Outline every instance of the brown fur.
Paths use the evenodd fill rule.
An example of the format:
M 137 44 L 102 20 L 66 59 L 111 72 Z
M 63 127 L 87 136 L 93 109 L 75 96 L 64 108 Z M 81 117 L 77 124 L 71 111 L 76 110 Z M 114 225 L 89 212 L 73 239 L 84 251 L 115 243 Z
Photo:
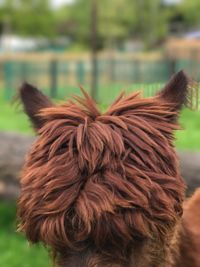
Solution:
M 26 111 L 38 131 L 39 137 L 33 146 L 27 158 L 22 174 L 21 185 L 22 189 L 18 209 L 18 213 L 20 220 L 20 230 L 25 232 L 28 239 L 33 243 L 42 242 L 51 249 L 58 265 L 62 267 L 157 267 L 175 266 L 186 247 L 179 248 L 179 243 L 188 228 L 187 214 L 183 216 L 184 223 L 181 222 L 182 208 L 185 188 L 184 183 L 180 175 L 178 161 L 173 146 L 173 132 L 178 128 L 177 119 L 181 106 L 186 100 L 188 81 L 184 73 L 179 72 L 157 96 L 147 99 L 141 98 L 139 94 L 135 93 L 127 97 L 122 94 L 104 114 L 100 113 L 95 104 L 86 93 L 84 99 L 76 97 L 76 102 L 69 101 L 65 104 L 54 106 L 37 90 L 28 85 L 24 85 L 20 92 Z M 37 99 L 45 99 L 43 108 L 35 106 Z M 28 91 L 32 91 L 33 104 L 26 100 Z
M 181 236 L 180 245 L 180 257 L 179 257 L 177 266 L 180 267 L 184 266 L 187 267 L 199 267 L 200 265 L 200 189 L 198 189 L 193 195 L 192 197 L 185 202 L 184 207 L 184 212 L 182 222 Z

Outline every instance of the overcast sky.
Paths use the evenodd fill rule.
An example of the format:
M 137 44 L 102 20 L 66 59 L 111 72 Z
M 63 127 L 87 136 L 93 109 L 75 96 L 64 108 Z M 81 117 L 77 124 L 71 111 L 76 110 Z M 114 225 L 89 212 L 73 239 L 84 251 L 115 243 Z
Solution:
M 64 4 L 71 3 L 75 0 L 51 0 L 52 2 L 53 7 L 59 7 L 63 5 Z M 178 4 L 183 0 L 162 0 L 168 4 Z
M 63 5 L 63 4 L 70 3 L 71 3 L 75 0 L 51 0 L 52 2 L 53 7 L 59 7 Z
M 177 4 L 181 3 L 182 0 L 164 0 L 164 2 L 166 2 L 168 4 Z
M 57 8 L 58 7 L 62 6 L 64 4 L 71 3 L 75 0 L 51 0 L 52 2 L 53 7 Z M 183 0 L 164 0 L 166 3 L 171 4 L 177 4 L 181 2 Z

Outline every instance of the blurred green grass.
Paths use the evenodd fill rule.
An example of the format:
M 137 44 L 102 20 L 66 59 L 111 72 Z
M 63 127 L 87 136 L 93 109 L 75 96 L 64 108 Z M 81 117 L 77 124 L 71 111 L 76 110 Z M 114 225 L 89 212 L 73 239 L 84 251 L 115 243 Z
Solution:
M 0 266 L 3 267 L 47 267 L 51 266 L 48 254 L 42 246 L 30 246 L 23 236 L 24 235 L 16 233 L 16 209 L 14 203 L 8 203 L 0 202 Z
M 47 251 L 41 246 L 34 246 L 30 247 L 28 243 L 23 236 L 23 235 L 16 233 L 16 223 L 15 218 L 16 216 L 15 203 L 0 203 L 0 251 L 1 255 L 0 260 L 0 267 L 46 267 L 51 266 Z M 180 118 L 180 122 L 183 130 L 176 132 L 176 145 L 178 149 L 200 150 L 200 111 L 192 111 L 188 109 L 183 109 Z M 3 91 L 0 89 L 0 131 L 13 131 L 25 134 L 33 134 L 30 124 L 27 118 L 23 113 L 20 107 L 17 106 L 5 101 L 3 95 Z M 118 93 L 122 87 L 120 85 L 113 87 L 111 91 L 107 87 L 103 87 L 99 98 L 101 102 L 101 107 L 104 111 L 106 107 Z M 69 90 L 67 96 L 69 96 L 75 93 L 80 93 L 80 91 L 77 87 L 76 90 Z M 126 91 L 133 91 L 137 87 L 131 87 Z M 64 99 L 66 96 L 65 91 L 62 91 Z M 152 91 L 154 90 L 154 86 L 152 86 Z
M 180 118 L 180 122 L 183 130 L 178 131 L 176 134 L 176 145 L 178 149 L 187 150 L 200 150 L 200 111 L 192 111 L 186 108 L 182 110 Z M 32 128 L 31 130 L 30 124 L 27 118 L 23 113 L 21 107 L 17 107 L 16 105 L 10 103 L 3 100 L 3 94 L 0 89 L 0 131 L 11 131 L 20 132 L 25 134 L 29 134 L 33 133 Z M 115 98 L 122 87 L 121 85 L 113 86 L 112 90 L 109 90 L 108 87 L 103 87 L 100 95 L 99 96 L 100 102 L 103 109 Z M 75 93 L 80 93 L 80 91 L 77 87 L 76 89 L 70 88 L 67 93 L 63 90 L 61 91 L 64 99 L 68 96 L 70 96 Z M 134 91 L 138 86 L 130 86 L 127 91 Z M 152 93 L 155 89 L 155 85 L 152 85 L 152 90 L 149 92 Z M 141 85 L 139 88 L 143 87 Z M 149 84 L 148 87 L 149 90 Z

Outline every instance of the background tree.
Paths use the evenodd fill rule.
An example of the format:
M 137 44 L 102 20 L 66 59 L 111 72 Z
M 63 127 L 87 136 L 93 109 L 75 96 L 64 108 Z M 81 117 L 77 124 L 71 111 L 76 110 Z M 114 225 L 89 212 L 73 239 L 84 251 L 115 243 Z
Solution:
M 182 0 L 180 7 L 180 13 L 181 11 L 185 20 L 186 26 L 188 26 L 188 28 L 191 28 L 200 27 L 200 1 L 198 0 Z
M 49 0 L 7 0 L 5 1 L 1 1 L 0 6 L 0 17 L 1 33 L 5 31 L 8 27 L 12 33 L 27 36 L 25 35 L 32 36 L 46 36 L 50 37 L 55 36 L 56 32 L 55 21 L 55 17 L 53 12 L 50 6 Z
M 153 0 L 149 1 L 145 0 L 141 0 L 139 1 L 134 1 L 137 18 L 135 25 L 132 26 L 133 32 L 133 36 L 137 36 L 140 39 L 144 41 L 147 47 L 151 47 L 153 46 L 158 42 L 167 36 L 168 30 L 168 26 L 166 8 L 162 3 L 160 0 Z
M 107 48 L 115 46 L 121 47 L 125 40 L 136 39 L 143 41 L 147 48 L 151 48 L 168 36 L 173 30 L 174 24 L 178 25 L 179 28 L 186 29 L 197 28 L 200 24 L 200 15 L 199 17 L 200 4 L 200 0 L 182 0 L 179 5 L 168 6 L 163 0 L 98 0 L 98 35 L 97 44 L 99 49 L 103 48 Z M 70 37 L 74 44 L 78 44 L 83 48 L 89 48 L 91 33 L 91 0 L 75 0 L 71 4 L 67 4 L 59 9 L 53 9 L 49 0 L 0 0 L 0 33 L 10 33 L 27 36 L 41 36 L 51 38 L 57 36 L 63 36 Z
M 102 0 L 98 2 L 99 15 L 98 26 L 99 39 L 98 42 L 100 47 L 108 47 L 113 46 L 113 43 L 119 45 L 126 39 L 132 39 L 137 38 L 143 40 L 146 44 L 151 46 L 159 40 L 166 36 L 167 32 L 167 18 L 164 6 L 162 5 L 160 0 L 153 0 L 149 1 L 145 0 L 136 1 L 130 0 Z M 67 14 L 69 15 L 63 18 L 68 25 L 65 29 L 66 33 L 70 33 L 73 38 L 77 41 L 85 44 L 89 44 L 90 30 L 90 20 L 91 0 L 87 1 L 83 0 L 75 0 L 74 4 L 65 8 Z

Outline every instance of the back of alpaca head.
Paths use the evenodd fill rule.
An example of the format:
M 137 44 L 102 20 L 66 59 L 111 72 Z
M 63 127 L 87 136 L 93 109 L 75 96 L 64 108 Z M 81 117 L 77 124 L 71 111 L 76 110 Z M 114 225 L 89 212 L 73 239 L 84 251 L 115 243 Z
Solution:
M 180 110 L 186 99 L 188 80 L 183 72 L 179 72 L 170 81 L 155 97 L 143 100 L 137 92 L 126 97 L 122 94 L 103 115 L 92 100 L 83 90 L 84 98 L 75 97 L 75 101 L 70 101 L 61 105 L 55 105 L 37 89 L 27 84 L 23 85 L 20 91 L 20 95 L 25 110 L 39 135 L 28 154 L 21 178 L 21 193 L 18 205 L 18 214 L 20 221 L 20 228 L 32 243 L 42 242 L 52 250 L 55 259 L 59 266 L 88 267 L 101 266 L 129 266 L 128 262 L 134 261 L 136 266 L 140 266 L 138 256 L 146 258 L 148 266 L 155 264 L 162 246 L 172 238 L 177 224 L 182 214 L 182 203 L 184 195 L 184 184 L 180 175 L 176 156 L 173 146 L 173 133 L 178 127 L 177 120 Z

